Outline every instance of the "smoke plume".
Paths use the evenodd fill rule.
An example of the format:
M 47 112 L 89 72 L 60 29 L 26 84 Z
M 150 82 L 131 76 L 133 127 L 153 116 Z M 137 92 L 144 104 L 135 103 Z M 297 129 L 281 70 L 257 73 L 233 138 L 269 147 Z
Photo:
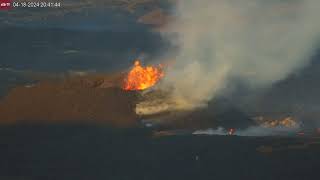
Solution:
M 314 0 L 201 0 L 181 0 L 176 3 L 176 18 L 169 27 L 166 35 L 171 38 L 173 43 L 178 46 L 178 51 L 175 55 L 175 64 L 169 68 L 164 80 L 164 84 L 173 87 L 174 97 L 185 104 L 196 106 L 204 104 L 219 94 L 224 92 L 235 79 L 244 83 L 250 88 L 262 88 L 270 86 L 271 84 L 284 78 L 307 65 L 315 49 L 320 30 L 320 0 Z M 172 36 L 172 32 L 178 36 Z

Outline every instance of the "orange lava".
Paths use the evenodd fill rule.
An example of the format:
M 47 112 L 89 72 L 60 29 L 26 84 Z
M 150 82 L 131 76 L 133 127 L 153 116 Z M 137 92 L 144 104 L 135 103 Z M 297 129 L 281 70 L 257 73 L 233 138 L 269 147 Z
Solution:
M 124 82 L 123 90 L 143 90 L 151 87 L 155 85 L 164 75 L 164 73 L 162 69 L 162 64 L 157 67 L 153 66 L 149 66 L 143 67 L 138 59 L 134 62 L 134 66 L 130 71 Z
M 228 135 L 234 135 L 236 130 L 234 128 L 230 128 L 228 131 Z

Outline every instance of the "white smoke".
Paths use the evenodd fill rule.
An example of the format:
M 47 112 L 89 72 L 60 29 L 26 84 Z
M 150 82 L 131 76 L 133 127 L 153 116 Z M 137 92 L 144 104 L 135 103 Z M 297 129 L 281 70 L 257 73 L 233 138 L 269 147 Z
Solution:
M 198 135 L 228 135 L 228 131 L 225 129 L 221 127 L 216 128 L 218 129 L 213 129 L 209 128 L 211 129 L 201 130 L 197 130 L 191 134 Z
M 250 87 L 257 88 L 266 87 L 300 69 L 307 64 L 316 46 L 320 30 L 320 0 L 314 0 L 200 0 L 182 0 L 177 2 L 176 9 L 176 19 L 169 27 L 168 32 L 174 32 L 178 36 L 171 41 L 176 44 L 179 49 L 175 57 L 176 62 L 168 71 L 164 79 L 164 84 L 173 87 L 174 97 L 191 105 L 203 104 L 228 88 L 228 84 L 232 83 L 231 79 L 236 79 L 245 83 Z M 166 34 L 173 38 L 172 34 Z
M 271 128 L 260 126 L 252 126 L 248 128 L 243 130 L 236 130 L 234 134 L 234 135 L 241 136 L 289 136 L 294 135 L 299 132 L 300 128 L 300 126 L 295 127 L 291 128 L 287 127 L 277 127 Z M 228 135 L 228 131 L 225 129 L 221 127 L 218 127 L 220 128 L 214 129 L 198 130 L 192 133 L 195 135 Z

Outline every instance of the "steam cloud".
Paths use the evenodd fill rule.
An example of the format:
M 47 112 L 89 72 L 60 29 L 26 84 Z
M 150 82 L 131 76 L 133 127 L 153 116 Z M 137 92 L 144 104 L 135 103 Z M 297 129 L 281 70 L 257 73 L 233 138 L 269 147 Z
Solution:
M 225 90 L 234 78 L 254 88 L 261 88 L 269 86 L 273 83 L 284 78 L 307 65 L 310 58 L 315 49 L 320 30 L 320 0 L 314 0 L 225 0 L 183 0 L 176 3 L 176 19 L 169 27 L 169 32 L 177 33 L 177 38 L 172 40 L 178 47 L 175 64 L 169 69 L 164 80 L 164 84 L 173 86 L 173 96 L 186 104 L 194 106 L 203 104 Z M 166 34 L 172 38 L 171 33 Z

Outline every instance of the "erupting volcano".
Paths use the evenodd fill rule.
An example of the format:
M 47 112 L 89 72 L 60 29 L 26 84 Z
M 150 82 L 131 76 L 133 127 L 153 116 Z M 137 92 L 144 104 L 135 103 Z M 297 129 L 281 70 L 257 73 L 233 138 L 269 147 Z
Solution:
M 162 65 L 157 66 L 159 67 L 151 66 L 147 66 L 145 67 L 141 66 L 141 64 L 139 60 L 134 61 L 134 66 L 130 71 L 125 79 L 123 89 L 126 90 L 143 90 L 151 87 L 155 85 L 164 75 L 163 68 L 162 70 Z

